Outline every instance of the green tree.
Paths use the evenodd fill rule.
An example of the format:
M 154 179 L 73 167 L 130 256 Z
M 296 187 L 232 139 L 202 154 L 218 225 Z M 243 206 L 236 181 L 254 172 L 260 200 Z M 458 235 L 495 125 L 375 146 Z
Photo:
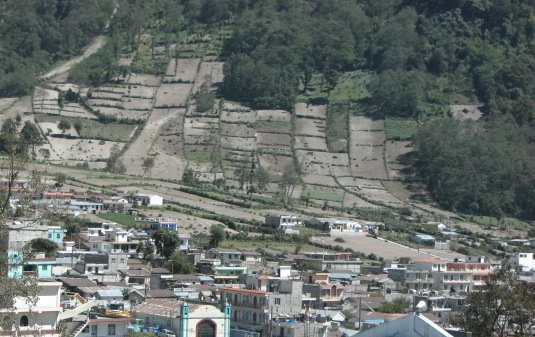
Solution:
M 111 150 L 110 157 L 107 159 L 106 164 L 106 169 L 108 172 L 115 173 L 124 174 L 126 171 L 126 167 L 120 158 L 120 151 L 118 147 L 114 145 L 114 146 Z
M 40 131 L 36 124 L 32 123 L 26 120 L 20 134 L 21 142 L 27 146 L 31 146 L 32 150 L 32 153 L 35 153 L 35 146 L 43 144 L 43 139 Z
M 32 254 L 39 253 L 45 253 L 45 257 L 50 258 L 56 257 L 60 248 L 56 243 L 50 240 L 42 238 L 35 238 L 29 242 L 29 248 Z
M 525 282 L 519 279 L 520 269 L 505 262 L 501 268 L 495 271 L 487 278 L 483 287 L 478 291 L 469 293 L 467 297 L 468 304 L 461 313 L 455 315 L 453 321 L 465 330 L 471 332 L 474 337 L 504 336 L 508 333 L 518 336 L 529 336 L 534 323 L 532 319 L 535 314 L 535 286 L 531 283 Z
M 234 178 L 238 180 L 239 190 L 243 190 L 249 176 L 249 170 L 247 164 L 246 165 L 245 163 L 240 166 L 234 170 Z
M 58 124 L 58 128 L 64 133 L 65 133 L 65 131 L 70 129 L 71 127 L 71 123 L 65 120 L 61 120 Z
M 152 235 L 153 240 L 154 238 L 155 244 L 156 252 L 163 257 L 168 260 L 178 246 L 180 241 L 176 233 L 172 232 L 168 229 L 164 227 L 159 227 Z
M 67 236 L 65 237 L 72 239 L 79 234 L 81 230 L 80 225 L 77 220 L 71 217 L 66 217 L 64 221 L 64 225 L 63 227 L 66 231 L 65 235 Z
M 406 313 L 409 308 L 410 304 L 408 300 L 401 298 L 399 298 L 384 304 L 380 306 L 378 310 L 379 312 L 388 313 Z
M 195 171 L 191 168 L 186 168 L 183 173 L 182 178 L 182 182 L 189 185 L 194 185 L 198 183 L 198 177 L 199 173 Z
M 148 157 L 143 160 L 142 166 L 144 170 L 144 173 L 148 173 L 149 177 L 150 175 L 155 163 L 154 157 Z
M 193 263 L 190 262 L 187 257 L 186 254 L 180 251 L 175 251 L 171 256 L 168 261 L 164 266 L 174 274 L 192 274 L 195 270 Z
M 295 187 L 300 183 L 299 175 L 294 165 L 287 165 L 284 169 L 281 180 L 279 184 L 285 198 L 290 198 L 293 194 Z
M 265 190 L 266 186 L 270 183 L 271 178 L 267 170 L 262 167 L 258 167 L 255 173 L 254 178 L 255 186 L 257 190 L 261 192 Z
M 75 121 L 73 126 L 79 136 L 80 136 L 81 131 L 83 127 L 83 123 L 82 122 L 77 120 L 78 121 Z
M 153 255 L 154 255 L 155 249 L 154 245 L 151 242 L 145 241 L 139 244 L 136 250 L 137 255 L 138 254 L 142 254 L 142 259 L 145 261 L 149 261 L 153 259 Z
M 215 224 L 211 226 L 210 231 L 210 238 L 209 245 L 213 247 L 218 247 L 221 242 L 225 239 L 226 235 L 226 231 L 225 231 L 223 226 L 216 224 Z

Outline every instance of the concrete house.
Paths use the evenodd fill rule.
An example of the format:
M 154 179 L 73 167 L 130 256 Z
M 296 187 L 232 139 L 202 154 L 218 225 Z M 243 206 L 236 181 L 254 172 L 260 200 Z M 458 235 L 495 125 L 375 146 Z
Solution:
M 136 201 L 142 205 L 147 206 L 155 206 L 155 207 L 159 206 L 163 206 L 163 197 L 157 195 L 151 194 L 136 194 L 138 195 L 134 196 L 134 201 Z

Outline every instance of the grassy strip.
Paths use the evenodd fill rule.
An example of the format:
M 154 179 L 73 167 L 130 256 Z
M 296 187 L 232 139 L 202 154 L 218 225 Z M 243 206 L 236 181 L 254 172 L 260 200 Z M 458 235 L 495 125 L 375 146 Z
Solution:
M 394 140 L 398 141 L 405 140 L 410 140 L 413 136 L 417 129 L 418 125 L 415 120 L 407 119 L 398 119 L 387 118 L 385 121 L 385 128 L 386 136 L 387 140 Z
M 126 214 L 118 213 L 99 213 L 97 216 L 106 220 L 116 222 L 128 228 L 133 228 L 135 224 L 135 216 Z
M 212 161 L 211 158 L 211 153 L 209 152 L 195 151 L 186 151 L 185 154 L 186 159 L 193 162 L 202 163 L 209 163 Z
M 343 202 L 344 198 L 344 196 L 343 195 L 339 195 L 327 193 L 316 191 L 303 191 L 303 196 L 307 197 L 310 199 L 321 200 L 339 202 Z

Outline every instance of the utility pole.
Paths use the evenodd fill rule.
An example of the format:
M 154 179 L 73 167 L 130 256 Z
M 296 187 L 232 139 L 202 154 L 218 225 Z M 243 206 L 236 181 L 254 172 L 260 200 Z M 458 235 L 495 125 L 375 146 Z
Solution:
M 360 296 L 359 299 L 359 321 L 358 330 L 361 330 L 361 310 L 362 300 L 362 296 Z

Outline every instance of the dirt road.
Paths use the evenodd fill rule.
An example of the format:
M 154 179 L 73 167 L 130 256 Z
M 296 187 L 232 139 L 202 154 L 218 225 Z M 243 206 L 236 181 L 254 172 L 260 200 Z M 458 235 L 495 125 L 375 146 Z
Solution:
M 98 36 L 93 39 L 92 43 L 87 47 L 87 48 L 82 55 L 71 59 L 60 65 L 56 67 L 44 75 L 40 76 L 41 79 L 49 79 L 61 74 L 68 72 L 71 68 L 71 67 L 80 62 L 84 59 L 98 51 L 102 46 L 106 40 L 106 36 Z

